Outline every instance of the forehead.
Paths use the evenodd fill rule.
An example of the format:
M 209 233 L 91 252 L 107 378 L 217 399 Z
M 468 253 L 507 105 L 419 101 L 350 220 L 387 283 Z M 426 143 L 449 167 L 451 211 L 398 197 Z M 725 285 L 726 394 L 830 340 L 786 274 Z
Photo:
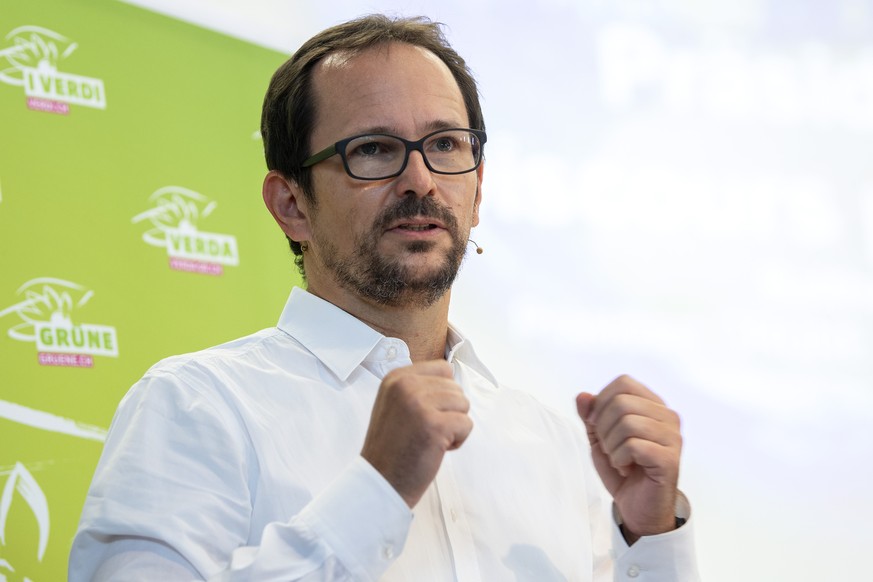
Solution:
M 313 144 L 317 147 L 356 133 L 377 130 L 387 131 L 409 138 L 417 138 L 423 130 L 448 124 L 466 127 L 469 122 L 463 96 L 449 68 L 438 56 L 424 48 L 403 43 L 392 42 L 375 46 L 353 54 L 340 52 L 325 57 L 316 67 L 313 73 L 313 95 L 316 105 L 316 121 L 312 136 Z

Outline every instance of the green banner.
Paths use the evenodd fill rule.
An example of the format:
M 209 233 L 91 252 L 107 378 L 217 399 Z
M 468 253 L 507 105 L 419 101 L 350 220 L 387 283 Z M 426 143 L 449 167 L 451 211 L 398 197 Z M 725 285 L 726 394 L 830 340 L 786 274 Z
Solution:
M 0 580 L 65 580 L 68 551 L 105 434 L 120 398 L 151 364 L 169 355 L 203 348 L 274 324 L 291 286 L 300 282 L 284 239 L 263 205 L 259 190 L 265 170 L 258 128 L 261 102 L 271 74 L 285 56 L 116 1 L 41 0 L 6 4 L 0 14 L 0 110 L 3 119 L 0 146 L 0 476 Z

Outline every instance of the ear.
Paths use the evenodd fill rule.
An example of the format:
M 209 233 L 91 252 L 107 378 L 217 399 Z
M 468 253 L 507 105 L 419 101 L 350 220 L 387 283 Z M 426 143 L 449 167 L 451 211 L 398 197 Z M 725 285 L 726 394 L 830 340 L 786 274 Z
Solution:
M 473 208 L 472 225 L 474 227 L 478 225 L 479 221 L 479 208 L 482 198 L 482 186 L 484 171 L 484 161 L 482 161 L 476 171 L 477 178 L 476 191 Z
M 270 212 L 284 233 L 294 241 L 301 241 L 310 240 L 311 231 L 308 218 L 309 214 L 307 201 L 300 187 L 296 182 L 287 178 L 274 169 L 266 175 L 262 189 L 263 199 Z

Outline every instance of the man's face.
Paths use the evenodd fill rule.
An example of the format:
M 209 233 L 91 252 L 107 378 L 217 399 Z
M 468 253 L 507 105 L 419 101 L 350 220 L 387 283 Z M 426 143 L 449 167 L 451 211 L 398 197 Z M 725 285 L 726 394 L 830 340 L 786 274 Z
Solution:
M 373 181 L 357 180 L 348 176 L 338 155 L 312 167 L 316 207 L 308 207 L 311 233 L 305 269 L 311 291 L 327 296 L 339 291 L 350 292 L 362 299 L 388 305 L 431 305 L 449 289 L 464 255 L 470 228 L 477 224 L 481 170 L 459 175 L 431 174 L 418 152 L 411 152 L 405 172 L 395 178 Z M 329 56 L 314 70 L 313 85 L 318 117 L 311 138 L 311 151 L 318 151 L 341 139 L 365 133 L 387 133 L 414 141 L 439 128 L 468 127 L 468 117 L 461 92 L 447 67 L 431 52 L 407 44 L 395 43 L 375 47 L 350 58 L 340 55 Z

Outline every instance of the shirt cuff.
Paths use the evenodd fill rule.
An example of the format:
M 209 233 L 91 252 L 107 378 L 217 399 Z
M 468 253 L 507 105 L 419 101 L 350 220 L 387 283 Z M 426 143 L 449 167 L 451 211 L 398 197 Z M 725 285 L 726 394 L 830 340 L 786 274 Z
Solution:
M 661 534 L 641 537 L 632 546 L 628 546 L 619 528 L 618 514 L 614 506 L 613 545 L 615 556 L 615 581 L 644 582 L 668 581 L 699 582 L 700 578 L 698 573 L 690 504 L 684 495 L 680 491 L 676 503 L 675 515 L 687 520 L 682 526 L 672 531 Z
M 366 460 L 358 456 L 342 474 L 305 507 L 297 517 L 329 546 L 341 563 L 353 574 L 355 579 L 377 580 L 402 552 L 412 520 L 413 514 L 403 499 L 384 478 Z

